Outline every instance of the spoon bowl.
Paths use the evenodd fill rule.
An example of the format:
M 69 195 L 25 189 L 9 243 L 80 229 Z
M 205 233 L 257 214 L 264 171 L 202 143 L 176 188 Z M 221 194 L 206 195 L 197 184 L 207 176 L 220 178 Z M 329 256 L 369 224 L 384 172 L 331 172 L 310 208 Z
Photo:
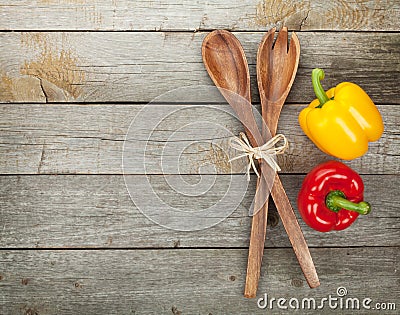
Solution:
M 258 127 L 252 111 L 250 87 L 250 78 L 248 66 L 244 51 L 240 43 L 234 35 L 228 31 L 218 30 L 212 32 L 204 39 L 202 47 L 202 53 L 203 61 L 208 72 L 215 85 L 218 87 L 225 98 L 235 111 L 245 128 L 247 137 L 253 147 L 260 146 L 263 144 L 263 137 Z M 255 214 L 253 215 L 249 249 L 245 289 L 244 296 L 250 298 L 255 296 L 259 280 L 265 241 L 267 222 L 267 215 L 268 205 L 266 197 L 271 190 L 274 182 L 275 174 L 267 164 L 260 160 L 259 163 L 262 177 L 257 181 L 256 193 L 254 203 Z
M 217 30 L 208 34 L 203 41 L 202 50 L 202 56 L 204 64 L 209 75 L 216 86 L 234 110 L 243 124 L 248 138 L 253 146 L 261 146 L 263 141 L 261 134 L 257 128 L 257 124 L 252 111 L 250 85 L 250 75 L 247 60 L 243 49 L 239 41 L 233 34 L 228 31 L 222 30 Z
M 216 30 L 207 35 L 203 42 L 202 51 L 202 55 L 204 63 L 209 74 L 216 86 L 235 93 L 241 96 L 251 103 L 250 88 L 250 78 L 247 60 L 242 47 L 238 39 L 229 32 L 224 30 Z
M 235 111 L 245 128 L 248 139 L 253 147 L 261 146 L 267 138 L 268 127 L 272 128 L 271 133 L 275 134 L 280 111 L 292 85 L 298 64 L 299 49 L 293 52 L 287 51 L 287 31 L 279 35 L 274 48 L 272 44 L 275 30 L 268 33 L 259 49 L 257 69 L 261 99 L 263 107 L 263 117 L 267 125 L 263 124 L 263 135 L 259 130 L 252 111 L 250 88 L 250 76 L 246 58 L 241 44 L 233 34 L 227 31 L 217 30 L 207 35 L 203 42 L 202 49 L 203 62 L 211 78 L 222 94 Z M 319 281 L 307 245 L 297 220 L 279 177 L 275 175 L 263 160 L 259 160 L 261 176 L 257 182 L 257 186 L 254 207 L 257 211 L 253 217 L 251 230 L 245 290 L 244 295 L 249 298 L 255 298 L 257 290 L 264 248 L 266 232 L 268 205 L 266 196 L 270 190 L 289 237 L 306 278 L 311 287 L 319 286 Z M 296 57 L 287 69 L 283 64 L 287 58 Z M 285 55 L 281 59 L 278 58 L 281 53 Z M 280 79 L 279 84 L 274 81 Z M 285 78 L 280 78 L 280 73 Z

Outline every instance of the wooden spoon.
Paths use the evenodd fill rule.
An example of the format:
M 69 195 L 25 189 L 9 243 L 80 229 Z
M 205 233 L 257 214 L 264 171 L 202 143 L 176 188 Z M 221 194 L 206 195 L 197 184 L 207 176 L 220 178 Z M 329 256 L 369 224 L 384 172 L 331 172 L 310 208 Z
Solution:
M 253 130 L 245 129 L 252 146 L 259 146 L 262 142 L 262 137 L 256 125 L 252 110 L 250 94 L 250 78 L 246 58 L 243 50 L 239 42 L 230 32 L 224 31 L 215 31 L 208 34 L 203 43 L 202 50 L 203 61 L 212 80 L 234 109 L 245 126 Z M 318 278 L 307 246 L 296 218 L 293 219 L 294 213 L 278 176 L 276 176 L 275 181 L 273 198 L 279 211 L 283 218 L 282 220 L 287 231 L 290 231 L 290 239 L 307 280 L 311 287 L 315 287 L 319 285 Z M 253 217 L 252 231 L 250 243 L 245 295 L 247 297 L 255 297 L 259 278 L 264 246 L 266 230 L 266 217 L 267 211 L 266 206 Z M 263 177 L 271 170 L 267 167 L 264 167 L 265 163 L 261 163 L 261 168 Z M 229 90 L 242 96 L 244 101 L 239 98 L 232 98 L 232 93 L 226 93 Z M 297 243 L 297 237 L 301 243 Z M 302 250 L 305 244 L 305 251 Z
M 294 80 L 298 68 L 300 52 L 300 46 L 299 41 L 294 31 L 291 37 L 289 49 L 288 48 L 288 32 L 286 27 L 283 27 L 274 43 L 275 28 L 271 29 L 264 37 L 259 47 L 257 55 L 257 79 L 262 107 L 262 115 L 272 135 L 275 135 L 281 110 L 283 106 Z M 278 175 L 276 175 L 275 182 L 271 194 L 275 202 L 278 211 L 302 270 L 309 285 L 312 289 L 320 285 L 319 280 L 306 242 L 296 217 Z M 252 288 L 253 290 L 250 294 L 255 296 L 256 289 Z
M 234 35 L 228 31 L 218 30 L 212 32 L 204 39 L 202 47 L 202 55 L 205 66 L 212 80 L 235 111 L 242 122 L 246 130 L 246 134 L 253 147 L 262 145 L 264 141 L 260 131 L 257 126 L 252 110 L 250 91 L 250 78 L 248 66 L 244 51 L 240 43 Z M 257 288 L 262 260 L 265 241 L 267 221 L 267 209 L 268 205 L 265 198 L 266 194 L 272 189 L 274 174 L 271 168 L 261 161 L 259 162 L 264 182 L 262 186 L 258 180 L 255 200 L 254 209 L 258 210 L 253 217 L 249 249 L 245 296 L 248 297 L 254 297 Z
M 248 136 L 251 143 L 255 142 L 262 146 L 263 140 L 258 128 L 252 111 L 250 85 L 250 76 L 247 61 L 242 47 L 240 43 L 234 35 L 228 31 L 222 30 L 217 30 L 208 34 L 204 40 L 202 46 L 202 58 L 209 75 L 222 94 L 235 111 L 242 122 L 246 130 L 246 135 Z

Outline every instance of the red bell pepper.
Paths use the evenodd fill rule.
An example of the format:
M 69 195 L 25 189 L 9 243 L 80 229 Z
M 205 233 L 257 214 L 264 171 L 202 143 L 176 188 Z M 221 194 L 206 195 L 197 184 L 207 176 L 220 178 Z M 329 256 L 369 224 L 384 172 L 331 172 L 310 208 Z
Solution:
M 342 163 L 337 161 L 329 161 L 316 166 L 305 178 L 303 184 L 298 196 L 298 209 L 304 221 L 312 228 L 318 231 L 325 232 L 333 230 L 342 230 L 350 226 L 357 218 L 361 214 L 368 214 L 371 210 L 371 205 L 363 200 L 363 196 L 364 186 L 361 177 L 349 167 Z

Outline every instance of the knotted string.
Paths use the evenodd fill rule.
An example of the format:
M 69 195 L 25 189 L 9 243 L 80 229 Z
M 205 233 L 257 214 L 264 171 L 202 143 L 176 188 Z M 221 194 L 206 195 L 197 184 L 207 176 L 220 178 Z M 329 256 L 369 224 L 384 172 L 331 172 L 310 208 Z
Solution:
M 280 171 L 281 169 L 276 161 L 274 157 L 279 154 L 283 154 L 285 150 L 289 147 L 287 139 L 283 134 L 278 134 L 273 137 L 261 146 L 257 147 L 252 147 L 246 135 L 242 132 L 240 132 L 239 137 L 234 137 L 230 139 L 230 146 L 236 150 L 243 152 L 243 153 L 229 160 L 229 162 L 242 158 L 247 156 L 249 160 L 247 167 L 247 180 L 250 181 L 250 171 L 252 167 L 254 171 L 258 177 L 261 177 L 259 173 L 254 162 L 254 159 L 258 160 L 262 159 L 276 172 Z M 282 145 L 278 147 L 274 147 L 279 141 L 283 141 Z

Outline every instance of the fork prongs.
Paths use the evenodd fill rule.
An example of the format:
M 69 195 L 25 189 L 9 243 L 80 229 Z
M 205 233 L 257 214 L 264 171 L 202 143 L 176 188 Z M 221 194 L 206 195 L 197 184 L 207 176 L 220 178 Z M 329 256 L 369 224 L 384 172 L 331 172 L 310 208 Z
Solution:
M 279 32 L 274 45 L 273 49 L 278 53 L 287 53 L 288 51 L 288 30 L 286 26 L 279 31 Z

